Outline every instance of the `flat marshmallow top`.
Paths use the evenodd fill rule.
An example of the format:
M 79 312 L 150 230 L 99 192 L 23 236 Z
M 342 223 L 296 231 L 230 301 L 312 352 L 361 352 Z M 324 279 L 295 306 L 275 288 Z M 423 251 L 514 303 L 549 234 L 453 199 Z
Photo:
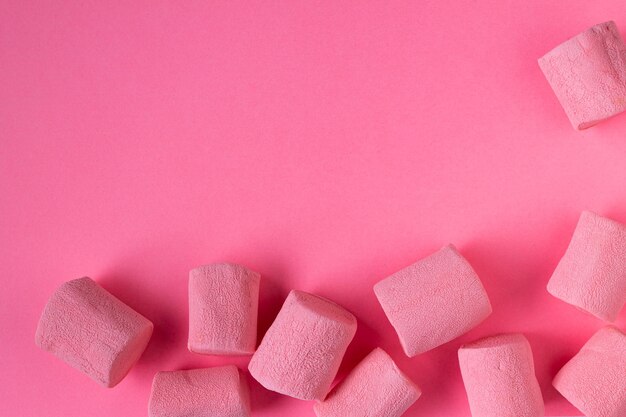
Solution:
M 345 323 L 351 325 L 356 325 L 357 322 L 355 316 L 342 307 L 331 301 L 325 298 L 308 293 L 296 290 L 291 290 L 289 300 L 291 298 L 301 306 L 319 315 L 332 320 Z
M 461 349 L 466 350 L 491 349 L 509 345 L 518 345 L 516 344 L 527 345 L 527 340 L 523 335 L 519 334 L 502 334 L 500 335 L 496 335 L 485 338 L 479 340 L 462 346 Z

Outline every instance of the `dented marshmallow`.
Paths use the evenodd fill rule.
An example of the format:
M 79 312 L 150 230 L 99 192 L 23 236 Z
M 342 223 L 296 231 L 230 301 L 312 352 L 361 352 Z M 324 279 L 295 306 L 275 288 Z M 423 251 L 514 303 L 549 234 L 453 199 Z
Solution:
M 190 351 L 203 354 L 224 355 L 243 355 L 252 354 L 256 348 L 258 306 L 260 277 L 258 273 L 239 265 L 223 263 L 201 266 L 190 271 L 189 278 L 189 332 L 188 347 Z
M 356 319 L 350 312 L 330 301 L 314 295 L 295 290 L 290 292 L 275 320 L 265 335 L 260 345 L 250 361 L 249 370 L 252 376 L 267 389 L 296 398 L 305 400 L 324 399 L 337 372 L 346 350 L 356 331 L 357 325 Z
M 419 387 L 400 371 L 390 356 L 382 349 L 376 348 L 358 364 L 338 386 L 332 390 L 325 400 L 314 405 L 314 411 L 318 417 L 333 417 L 356 416 L 379 417 L 399 417 L 422 395 Z
M 626 335 L 616 328 L 609 326 L 598 331 L 582 348 L 579 353 L 566 363 L 553 380 L 553 386 L 571 403 L 588 417 L 626 417 Z
M 564 301 L 607 321 L 614 321 L 626 302 L 626 226 L 610 219 L 602 217 L 592 212 L 584 211 L 581 215 L 568 248 L 555 270 L 547 286 L 548 291 L 554 296 Z
M 81 371 L 106 387 L 113 387 L 123 379 L 145 350 L 153 331 L 153 324 L 148 320 L 105 290 L 87 276 L 64 283 L 53 294 L 45 307 L 40 319 L 36 333 L 36 342 L 39 347 L 54 354 L 71 366 Z
M 158 372 L 154 377 L 149 404 L 149 417 L 250 417 L 249 391 L 245 379 L 236 366 L 226 366 L 211 368 L 164 372 Z
M 480 280 L 471 266 L 451 244 L 435 253 L 377 283 L 374 287 L 375 293 L 386 315 L 397 333 L 405 353 L 411 357 L 427 351 L 454 339 L 465 333 L 477 325 L 490 315 L 492 310 L 488 297 Z
M 462 346 L 458 353 L 461 372 L 469 402 L 472 417 L 544 417 L 544 405 L 539 385 L 535 375 L 533 358 L 530 345 L 525 337 L 520 334 L 504 334 L 485 338 L 467 345 Z
M 599 122 L 626 110 L 626 47 L 613 21 L 599 24 L 566 41 L 539 59 L 539 65 L 565 111 L 572 125 L 579 130 L 588 128 Z

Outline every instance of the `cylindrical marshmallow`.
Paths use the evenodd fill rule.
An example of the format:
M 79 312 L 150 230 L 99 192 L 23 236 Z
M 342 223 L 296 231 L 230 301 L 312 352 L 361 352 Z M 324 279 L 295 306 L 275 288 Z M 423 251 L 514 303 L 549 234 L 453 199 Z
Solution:
M 462 346 L 458 353 L 461 372 L 469 402 L 472 417 L 544 417 L 544 404 L 540 388 L 536 378 L 532 353 L 530 345 L 526 338 L 520 334 L 505 334 L 482 339 L 471 344 Z
M 323 399 L 327 393 L 339 367 L 346 350 L 356 331 L 357 323 L 356 319 L 349 311 L 326 299 L 300 291 L 291 291 L 274 321 L 251 360 L 249 370 L 253 377 L 267 389 L 296 398 L 306 400 Z
M 607 321 L 614 321 L 617 317 L 619 312 L 626 302 L 626 226 L 588 211 L 584 211 L 581 215 L 574 234 L 565 254 L 556 268 L 547 286 L 548 291 L 556 297 L 583 310 L 587 311 L 600 318 Z
M 318 417 L 334 417 L 357 416 L 380 417 L 399 417 L 418 399 L 421 394 L 419 387 L 400 371 L 390 356 L 382 349 L 376 348 L 356 366 L 342 382 L 329 394 L 325 400 L 314 405 L 314 411 Z
M 566 41 L 539 59 L 539 65 L 565 111 L 572 125 L 579 130 L 590 127 L 599 122 L 626 110 L 626 47 L 613 21 L 599 24 Z
M 490 315 L 492 310 L 488 297 L 480 280 L 471 266 L 451 244 L 435 253 L 377 283 L 374 287 L 374 291 L 387 317 L 396 331 L 406 354 L 411 357 L 427 351 L 454 339 L 470 330 Z
M 231 365 L 222 367 L 164 372 L 159 372 L 154 376 L 149 404 L 149 417 L 250 417 L 250 407 L 248 387 L 245 379 L 236 366 Z
M 609 326 L 598 331 L 583 347 L 558 373 L 553 381 L 553 386 L 570 402 L 588 417 L 626 417 L 626 335 L 614 327 Z
M 223 263 L 207 265 L 191 270 L 189 276 L 189 332 L 188 347 L 190 351 L 203 354 L 222 355 L 242 355 L 251 354 L 255 351 L 257 332 L 257 321 L 260 277 L 258 273 L 239 265 Z
M 153 324 L 148 320 L 105 290 L 87 277 L 63 283 L 50 298 L 41 316 L 36 333 L 36 342 L 39 347 L 54 354 L 71 366 L 81 371 L 106 387 L 113 387 L 123 379 L 145 350 L 153 331 Z

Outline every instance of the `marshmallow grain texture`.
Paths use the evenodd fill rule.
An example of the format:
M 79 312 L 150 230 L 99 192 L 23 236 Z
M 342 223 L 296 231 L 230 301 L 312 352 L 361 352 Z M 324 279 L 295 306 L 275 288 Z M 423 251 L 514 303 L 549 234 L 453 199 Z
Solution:
M 377 283 L 374 287 L 374 291 L 387 317 L 397 333 L 405 353 L 411 357 L 430 350 L 460 336 L 476 326 L 489 316 L 492 310 L 487 294 L 479 278 L 469 263 L 451 244 L 431 255 Z
M 482 339 L 461 347 L 458 353 L 462 377 L 468 398 L 472 417 L 544 417 L 544 403 L 538 382 L 536 378 L 532 353 L 530 345 L 525 337 L 520 334 L 505 334 Z
M 221 367 L 163 372 L 158 372 L 154 377 L 149 404 L 149 417 L 250 417 L 249 391 L 245 379 L 236 366 L 231 365 Z
M 382 349 L 376 348 L 358 364 L 338 386 L 331 391 L 325 400 L 314 405 L 314 411 L 318 417 L 339 417 L 356 416 L 379 417 L 399 417 L 422 395 L 419 387 L 400 371 L 390 356 Z
M 556 268 L 547 286 L 548 292 L 560 299 L 592 314 L 605 321 L 615 321 L 626 300 L 626 226 L 610 219 L 602 217 L 592 212 L 584 211 L 581 215 L 568 248 Z
M 255 351 L 257 336 L 257 324 L 260 278 L 259 274 L 242 266 L 234 264 L 223 263 L 202 266 L 191 270 L 189 276 L 189 330 L 188 347 L 190 351 L 202 354 L 225 355 L 246 355 L 251 354 Z
M 613 21 L 599 24 L 568 40 L 554 49 L 538 60 L 540 67 L 565 111 L 574 128 L 580 130 L 588 128 L 599 122 L 626 110 L 626 47 Z
M 616 328 L 608 326 L 594 334 L 575 357 L 566 363 L 553 380 L 553 386 L 571 403 L 588 417 L 626 417 L 626 335 Z
M 36 332 L 36 344 L 41 348 L 52 353 L 73 367 L 83 372 L 105 387 L 112 387 L 118 384 L 127 374 L 146 348 L 153 331 L 153 324 L 147 319 L 119 300 L 88 277 L 84 277 L 63 283 L 52 295 L 43 311 Z
M 249 371 L 254 378 L 267 389 L 302 400 L 322 400 L 328 392 L 348 346 L 354 336 L 357 326 L 356 318 L 347 310 L 328 300 L 305 292 L 293 290 L 289 294 L 273 323 L 268 330 L 249 364 Z

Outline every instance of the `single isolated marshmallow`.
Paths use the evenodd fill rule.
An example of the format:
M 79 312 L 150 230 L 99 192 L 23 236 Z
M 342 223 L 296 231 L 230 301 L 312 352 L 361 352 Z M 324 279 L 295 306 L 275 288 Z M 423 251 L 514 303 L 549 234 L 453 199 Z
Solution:
M 490 315 L 492 310 L 487 294 L 477 275 L 465 258 L 460 255 L 453 245 L 448 245 L 435 253 L 377 283 L 374 287 L 374 291 L 386 315 L 399 336 L 400 342 L 406 354 L 411 357 L 427 351 L 454 339 L 470 330 Z
M 221 367 L 165 372 L 159 372 L 154 376 L 149 404 L 149 417 L 250 417 L 249 391 L 245 379 L 236 366 L 231 365 Z
M 113 387 L 123 379 L 145 350 L 153 331 L 153 324 L 148 320 L 105 290 L 88 277 L 82 277 L 62 284 L 50 298 L 41 316 L 36 333 L 36 344 L 41 348 L 52 353 L 73 367 L 81 371 L 106 387 Z
M 617 317 L 619 312 L 626 302 L 626 226 L 615 221 L 600 216 L 592 212 L 584 211 L 581 215 L 568 249 L 556 268 L 547 286 L 547 290 L 554 296 L 564 301 L 607 321 L 614 321 Z
M 382 349 L 376 348 L 355 367 L 349 374 L 328 396 L 325 400 L 314 405 L 314 411 L 318 417 L 334 417 L 357 416 L 380 417 L 399 417 L 422 395 L 419 387 L 400 371 L 390 356 Z
M 582 348 L 557 374 L 553 381 L 553 386 L 570 402 L 588 417 L 626 417 L 626 335 L 614 327 L 608 326 L 598 331 Z
M 218 355 L 243 355 L 252 354 L 256 348 L 258 306 L 260 277 L 258 273 L 239 265 L 225 263 L 202 266 L 189 271 L 189 333 L 188 346 L 189 350 L 196 353 Z
M 588 128 L 599 122 L 626 110 L 626 47 L 614 22 L 610 21 L 595 26 L 561 44 L 538 60 L 540 67 L 565 111 L 574 128 L 580 130 Z
M 249 367 L 250 374 L 267 389 L 296 398 L 306 400 L 322 400 L 326 395 L 337 372 L 346 350 L 356 331 L 357 325 L 356 318 L 348 311 L 327 299 L 296 290 L 290 292 L 275 320 L 265 335 L 259 347 L 252 357 Z
M 526 338 L 520 334 L 504 334 L 485 338 L 467 345 L 462 346 L 458 353 L 461 371 L 469 402 L 472 417 L 544 417 L 544 405 L 540 388 L 536 378 L 532 353 L 530 345 Z

